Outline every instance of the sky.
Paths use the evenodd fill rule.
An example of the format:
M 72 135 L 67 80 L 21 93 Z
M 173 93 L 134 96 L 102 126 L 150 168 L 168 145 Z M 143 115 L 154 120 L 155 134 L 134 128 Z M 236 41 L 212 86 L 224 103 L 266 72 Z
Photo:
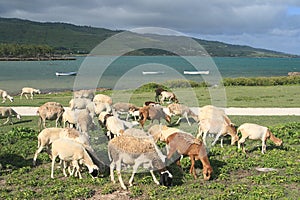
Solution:
M 129 30 L 133 28 L 150 27 L 159 27 L 171 29 L 188 35 L 202 39 L 225 42 L 231 44 L 248 45 L 254 47 L 267 49 L 300 55 L 300 0 L 83 0 L 0 0 L 0 17 L 25 19 L 42 22 L 64 22 L 79 25 L 106 28 L 114 30 Z

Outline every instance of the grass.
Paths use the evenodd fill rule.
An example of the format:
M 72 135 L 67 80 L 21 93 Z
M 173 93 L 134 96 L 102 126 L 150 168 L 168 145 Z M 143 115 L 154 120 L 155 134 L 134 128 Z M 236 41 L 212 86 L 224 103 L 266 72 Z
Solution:
M 228 116 L 237 125 L 247 122 L 257 123 L 271 128 L 272 132 L 283 141 L 284 145 L 278 148 L 271 142 L 267 142 L 267 154 L 261 155 L 261 141 L 246 141 L 247 154 L 242 153 L 236 146 L 230 146 L 230 138 L 226 136 L 223 149 L 218 143 L 214 147 L 209 149 L 209 159 L 214 170 L 212 180 L 204 182 L 201 172 L 202 167 L 200 162 L 196 162 L 198 179 L 194 180 L 188 171 L 190 164 L 189 158 L 182 158 L 183 174 L 174 163 L 169 167 L 174 177 L 173 186 L 169 188 L 155 185 L 149 172 L 136 174 L 133 187 L 129 187 L 127 197 L 135 199 L 298 199 L 300 195 L 299 189 L 300 175 L 300 146 L 300 116 Z M 116 192 L 122 190 L 119 184 L 111 184 L 107 171 L 103 171 L 99 178 L 93 179 L 84 171 L 82 180 L 72 177 L 65 178 L 59 168 L 55 170 L 55 179 L 50 179 L 50 160 L 46 153 L 41 153 L 38 157 L 38 167 L 32 167 L 32 159 L 37 146 L 37 116 L 23 117 L 21 121 L 13 119 L 16 123 L 12 125 L 0 125 L 0 199 L 87 199 L 91 197 L 98 199 L 111 197 L 122 199 Z M 228 106 L 255 107 L 299 107 L 299 95 L 297 91 L 297 86 L 280 86 L 276 87 L 226 87 Z M 72 92 L 66 92 L 57 94 L 45 94 L 37 96 L 33 101 L 16 98 L 14 104 L 6 102 L 4 106 L 13 105 L 37 106 L 48 101 L 58 101 L 67 106 Z M 136 93 L 129 91 L 121 91 L 115 94 L 110 91 L 107 93 L 119 99 L 129 98 L 131 102 L 141 106 L 143 101 L 155 98 L 153 92 L 143 91 Z M 104 160 L 108 162 L 106 151 L 107 140 L 102 130 L 91 131 L 91 140 L 94 148 Z M 197 88 L 195 92 L 202 105 L 209 103 L 208 94 L 205 88 Z M 193 123 L 190 128 L 184 120 L 178 128 L 196 135 L 197 124 Z M 278 171 L 268 172 L 260 172 L 254 169 L 258 167 L 274 168 Z M 129 179 L 130 173 L 124 172 L 123 177 L 126 184 Z M 175 89 L 177 93 L 184 94 L 184 89 Z M 245 97 L 251 97 L 257 99 L 246 101 Z M 53 126 L 54 122 L 49 122 L 48 127 Z M 150 127 L 147 122 L 146 128 Z M 180 101 L 182 96 L 178 95 Z M 243 97 L 240 101 L 238 97 Z M 274 101 L 266 101 L 265 99 Z

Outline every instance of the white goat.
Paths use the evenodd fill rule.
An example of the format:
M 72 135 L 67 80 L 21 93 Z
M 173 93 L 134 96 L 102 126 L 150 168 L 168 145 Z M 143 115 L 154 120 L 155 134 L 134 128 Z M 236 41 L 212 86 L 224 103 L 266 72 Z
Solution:
M 89 142 L 89 138 L 81 134 L 77 130 L 68 128 L 46 128 L 41 131 L 38 136 L 38 148 L 35 153 L 33 160 L 33 165 L 35 165 L 38 154 L 46 147 L 46 151 L 50 156 L 50 148 L 49 148 L 53 141 L 54 141 L 60 138 L 68 138 L 73 140 L 81 144 L 90 151 L 93 152 Z
M 202 107 L 198 117 L 199 121 L 199 130 L 197 136 L 198 139 L 204 132 L 203 137 L 203 141 L 206 146 L 206 137 L 208 133 L 217 134 L 215 139 L 212 144 L 213 146 L 216 143 L 220 136 L 222 136 L 221 139 L 221 147 L 223 147 L 223 137 L 228 134 L 231 136 L 231 145 L 235 145 L 233 144 L 238 141 L 239 138 L 236 132 L 236 128 L 235 128 L 234 124 L 232 124 L 230 120 L 223 110 L 214 106 L 209 105 L 207 106 Z
M 33 99 L 34 94 L 41 94 L 41 91 L 39 89 L 35 89 L 30 87 L 24 87 L 23 89 L 22 87 L 22 91 L 20 97 L 21 100 L 24 93 L 25 96 L 27 100 L 28 98 L 27 94 L 30 94 L 31 95 L 31 99 Z
M 3 90 L 0 89 L 0 98 L 1 96 L 3 100 L 2 103 L 5 103 L 6 99 L 9 99 L 12 103 L 14 100 L 14 98 L 12 96 L 8 95 L 7 91 Z
M 121 176 L 121 167 L 122 163 L 128 165 L 133 165 L 133 170 L 132 175 L 129 181 L 129 185 L 132 186 L 134 176 L 137 171 L 139 166 L 142 165 L 149 170 L 155 183 L 167 186 L 171 186 L 172 177 L 171 173 L 165 168 L 165 157 L 160 151 L 154 142 L 152 137 L 145 138 L 145 137 L 140 138 L 125 134 L 119 137 L 114 138 L 108 142 L 108 155 L 111 162 L 110 167 L 110 173 L 111 181 L 115 184 L 114 173 L 114 169 L 116 168 L 118 176 L 119 181 L 123 189 L 127 189 L 125 185 Z M 160 171 L 160 183 L 156 178 L 153 172 L 154 168 L 155 169 Z
M 11 123 L 9 124 L 13 124 L 12 119 L 13 115 L 14 116 L 19 119 L 21 119 L 21 117 L 16 111 L 9 107 L 0 107 L 0 116 L 4 118 L 8 117 L 7 118 L 7 120 L 2 124 L 5 124 L 9 122 Z
M 242 143 L 242 148 L 245 153 L 244 144 L 246 139 L 248 138 L 252 140 L 261 140 L 262 142 L 262 149 L 261 151 L 263 155 L 266 151 L 266 140 L 269 139 L 275 143 L 275 145 L 279 146 L 282 144 L 282 140 L 279 140 L 281 139 L 275 137 L 270 130 L 266 127 L 255 124 L 249 123 L 243 123 L 237 130 L 237 132 L 241 132 L 242 136 L 242 137 L 238 142 L 238 147 L 239 149 Z
M 51 174 L 51 178 L 54 178 L 54 168 L 56 156 L 57 157 L 66 162 L 72 162 L 73 167 L 76 169 L 76 173 L 78 174 L 80 179 L 82 178 L 80 171 L 79 164 L 83 164 L 86 165 L 92 177 L 97 177 L 99 169 L 93 162 L 91 158 L 84 147 L 80 144 L 69 139 L 63 138 L 61 138 L 54 141 L 53 140 L 52 147 L 52 161 Z M 63 168 L 64 174 L 66 177 L 65 169 L 66 165 L 65 164 Z
M 187 106 L 181 104 L 175 103 L 171 103 L 173 104 L 168 105 L 166 109 L 164 109 L 164 112 L 171 117 L 172 116 L 180 116 L 176 123 L 177 125 L 180 122 L 183 117 L 186 119 L 190 127 L 191 125 L 191 124 L 188 118 L 188 116 L 190 116 L 196 121 L 198 121 L 198 116 Z

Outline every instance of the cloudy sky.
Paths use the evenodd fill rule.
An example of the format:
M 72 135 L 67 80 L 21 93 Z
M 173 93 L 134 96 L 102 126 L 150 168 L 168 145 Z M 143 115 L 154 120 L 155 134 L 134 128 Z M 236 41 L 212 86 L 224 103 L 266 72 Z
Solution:
M 204 39 L 221 41 L 236 44 L 247 45 L 300 55 L 300 0 L 196 0 L 27 0 L 1 0 L 0 5 L 0 16 L 2 17 L 27 19 L 35 21 L 46 22 L 65 22 L 80 25 L 84 25 L 107 28 L 115 30 L 128 30 L 133 28 L 146 27 L 162 27 L 178 31 L 194 37 Z

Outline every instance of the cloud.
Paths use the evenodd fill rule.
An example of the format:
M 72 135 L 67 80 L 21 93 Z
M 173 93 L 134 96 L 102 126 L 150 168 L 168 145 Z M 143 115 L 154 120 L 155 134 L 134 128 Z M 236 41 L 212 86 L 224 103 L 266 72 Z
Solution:
M 265 37 L 269 43 L 269 38 L 278 37 L 294 39 L 299 36 L 300 22 L 300 15 L 298 11 L 300 7 L 300 2 L 297 0 L 266 0 L 262 1 L 258 0 L 251 1 L 233 0 L 213 0 L 209 1 L 203 0 L 139 0 L 132 0 L 128 1 L 122 0 L 94 0 L 84 1 L 62 0 L 33 0 L 29 1 L 15 0 L 2 0 L 0 4 L 0 16 L 22 18 L 39 21 L 55 21 L 73 23 L 79 25 L 87 25 L 115 29 L 128 29 L 147 26 L 168 28 L 193 35 L 201 35 L 209 37 L 230 38 L 236 37 L 242 39 L 246 35 L 252 35 L 254 45 L 255 43 L 255 36 Z M 242 41 L 252 44 L 248 36 Z M 300 48 L 294 52 L 300 54 Z M 260 40 L 264 45 L 264 40 Z M 283 49 L 278 46 L 279 50 Z

